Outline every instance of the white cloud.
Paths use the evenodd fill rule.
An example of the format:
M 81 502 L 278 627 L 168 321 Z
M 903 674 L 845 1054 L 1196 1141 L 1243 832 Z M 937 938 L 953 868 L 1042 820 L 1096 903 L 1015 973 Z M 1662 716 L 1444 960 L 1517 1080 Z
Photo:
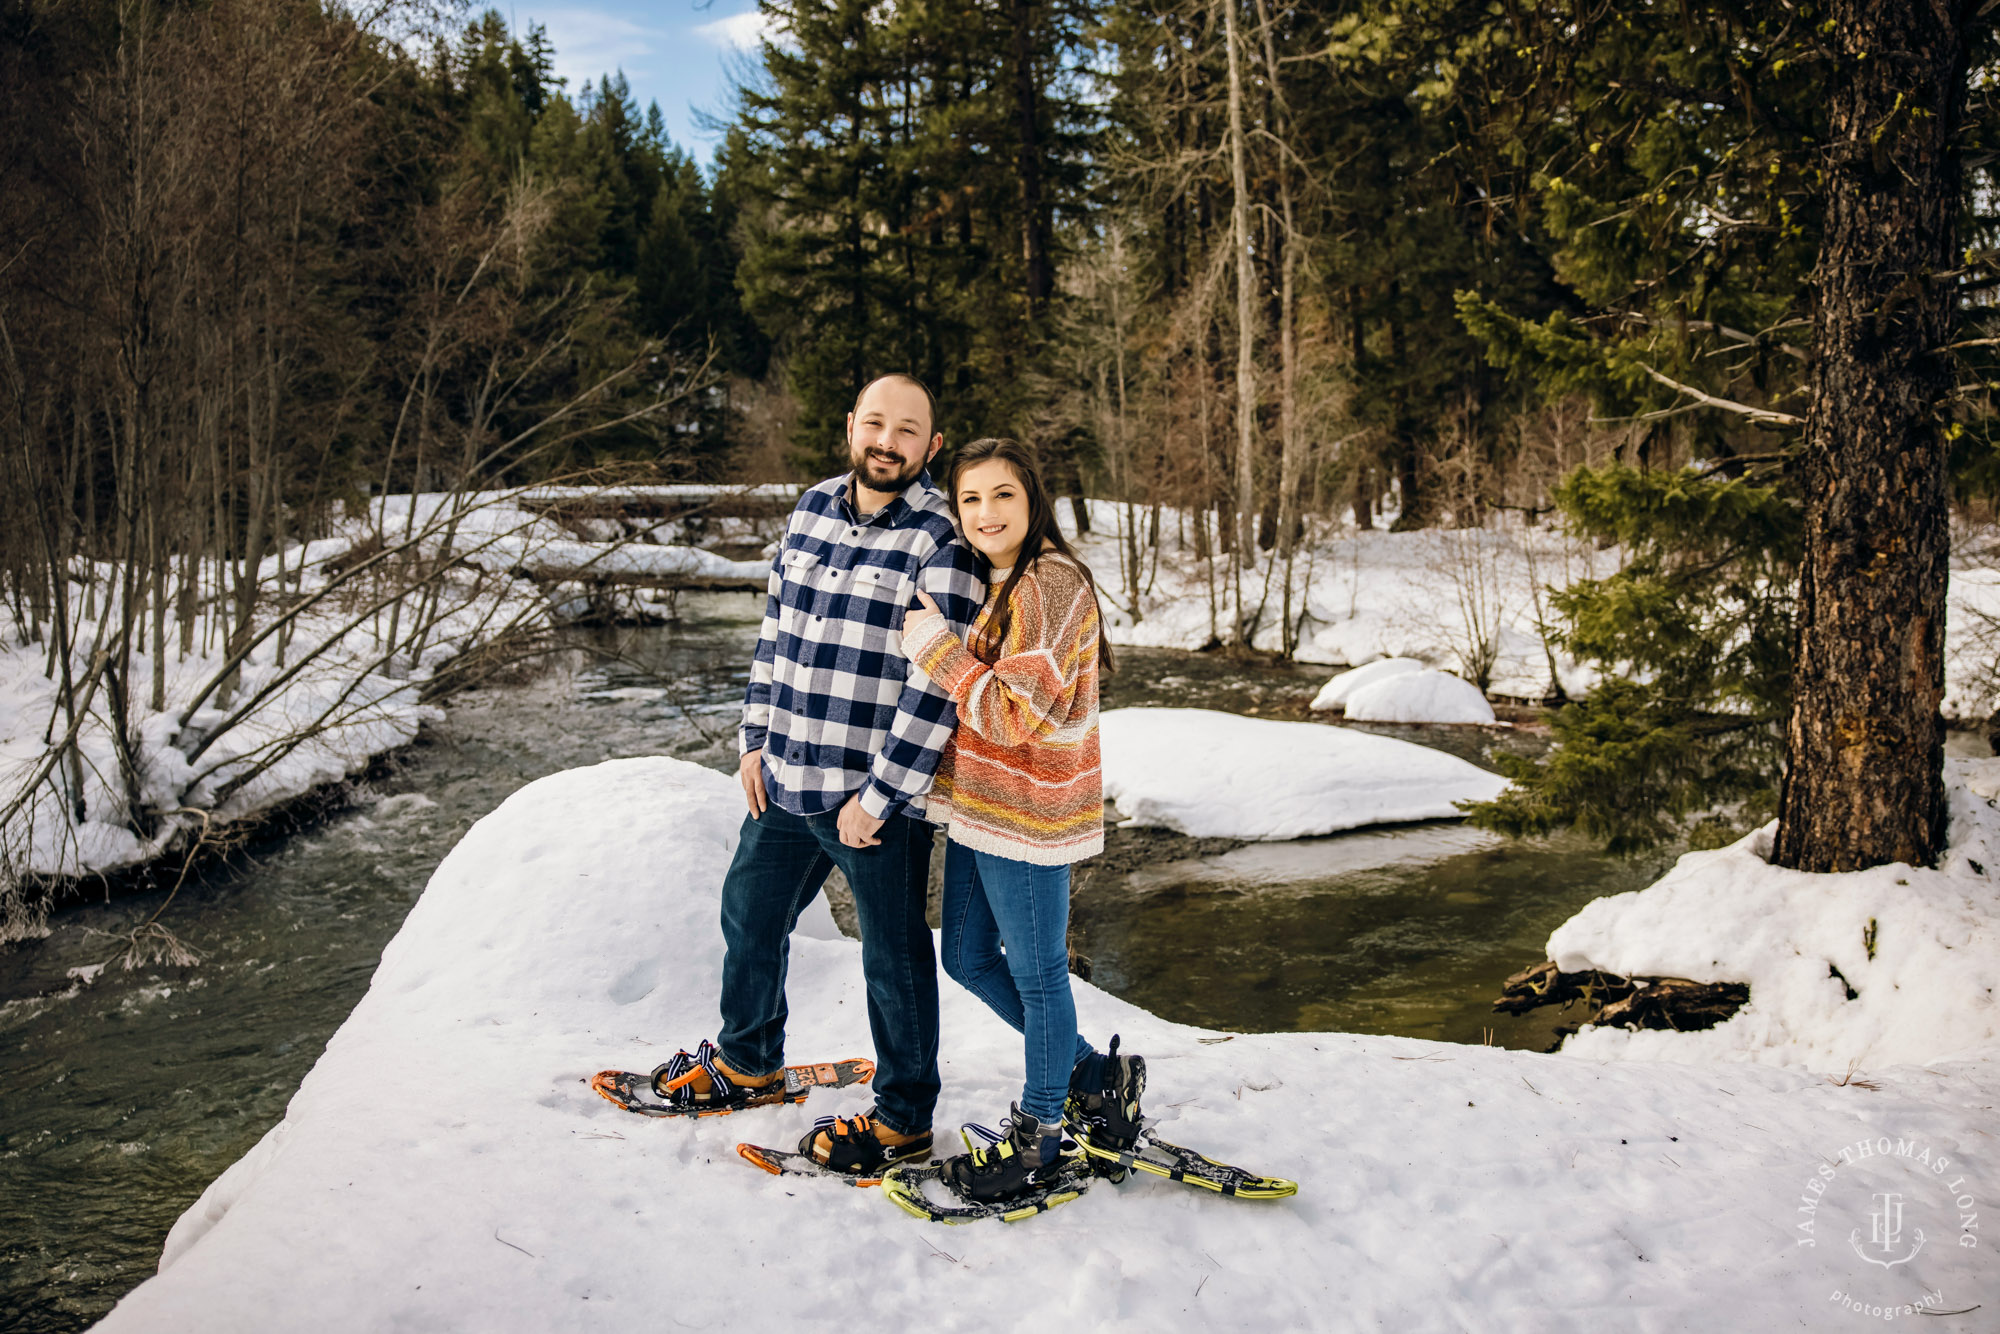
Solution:
M 730 51 L 752 53 L 757 51 L 766 35 L 766 18 L 760 10 L 751 10 L 696 26 L 693 30 L 695 34 Z
M 533 16 L 544 24 L 554 49 L 556 72 L 568 80 L 568 88 L 573 94 L 582 82 L 620 68 L 631 70 L 636 58 L 653 54 L 670 34 L 606 10 L 586 8 L 563 8 L 538 12 Z

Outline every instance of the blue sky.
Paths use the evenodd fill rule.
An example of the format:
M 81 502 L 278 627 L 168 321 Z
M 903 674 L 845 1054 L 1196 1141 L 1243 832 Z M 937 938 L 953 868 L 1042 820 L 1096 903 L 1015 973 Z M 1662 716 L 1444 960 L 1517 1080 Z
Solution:
M 756 0 L 714 0 L 703 8 L 693 0 L 625 0 L 621 3 L 541 5 L 516 0 L 501 7 L 517 33 L 533 21 L 542 23 L 555 50 L 556 72 L 567 79 L 572 93 L 585 81 L 622 68 L 641 111 L 650 102 L 658 102 L 674 142 L 706 166 L 720 137 L 698 127 L 696 111 L 727 116 L 733 103 L 732 67 L 756 58 L 758 23 Z

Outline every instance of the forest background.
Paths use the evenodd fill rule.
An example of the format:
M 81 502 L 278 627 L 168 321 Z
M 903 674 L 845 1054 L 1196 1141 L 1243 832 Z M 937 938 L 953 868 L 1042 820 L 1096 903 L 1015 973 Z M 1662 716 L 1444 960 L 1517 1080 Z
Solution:
M 1815 465 L 1808 465 L 1824 255 L 1867 50 L 1837 4 L 1363 0 L 1359 3 L 769 0 L 765 46 L 712 163 L 696 164 L 616 72 L 572 89 L 556 78 L 543 31 L 426 0 L 330 5 L 301 0 L 0 0 L 0 596 L 69 672 L 64 569 L 116 570 L 127 641 L 164 643 L 169 603 L 185 655 L 206 606 L 197 564 L 232 572 L 212 601 L 231 642 L 252 634 L 264 560 L 375 494 L 566 480 L 814 480 L 843 466 L 842 419 L 859 384 L 885 369 L 912 370 L 938 391 L 946 440 L 1011 434 L 1033 445 L 1064 492 L 1123 503 L 1134 550 L 1173 524 L 1202 560 L 1282 563 L 1287 626 L 1292 554 L 1315 530 L 1559 523 L 1629 554 L 1621 574 L 1561 593 L 1550 620 L 1569 648 L 1610 668 L 1605 686 L 1556 713 L 1560 748 L 1479 819 L 1521 833 L 1574 824 L 1623 847 L 1720 820 L 1722 837 L 1778 808 Z M 1887 176 L 1930 151 L 1943 221 L 1898 238 L 1922 263 L 1872 311 L 1879 327 L 1918 310 L 1932 389 L 1920 408 L 1961 521 L 1985 522 L 2000 480 L 1991 406 L 1996 383 L 1993 45 L 1984 7 L 1938 6 L 1950 40 L 1935 68 L 1903 48 L 1876 64 L 1944 96 L 1947 114 L 1898 93 L 1862 136 Z M 1917 815 L 1919 861 L 1943 836 L 1935 811 Z M 1223 639 L 1249 642 L 1246 598 Z

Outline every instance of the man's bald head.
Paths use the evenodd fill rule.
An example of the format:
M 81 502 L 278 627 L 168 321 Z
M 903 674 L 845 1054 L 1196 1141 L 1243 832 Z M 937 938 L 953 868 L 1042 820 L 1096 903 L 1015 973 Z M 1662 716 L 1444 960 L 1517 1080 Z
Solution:
M 929 416 L 924 428 L 927 435 L 935 432 L 936 398 L 925 383 L 910 373 L 897 371 L 881 375 L 866 383 L 857 394 L 852 410 L 858 413 L 863 399 L 871 388 L 885 382 L 896 382 L 912 386 L 922 394 Z
M 928 388 L 914 377 L 900 372 L 881 376 L 864 386 L 847 421 L 847 442 L 856 485 L 873 494 L 877 506 L 918 477 L 942 444 L 942 437 L 934 429 L 935 405 Z M 857 503 L 870 497 L 858 496 Z

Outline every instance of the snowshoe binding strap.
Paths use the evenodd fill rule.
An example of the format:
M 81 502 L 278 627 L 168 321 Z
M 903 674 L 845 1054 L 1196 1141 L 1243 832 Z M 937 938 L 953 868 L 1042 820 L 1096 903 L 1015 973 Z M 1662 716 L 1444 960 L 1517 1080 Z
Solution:
M 1069 1163 L 1065 1151 L 1075 1147 L 1063 1143 L 1055 1122 L 1045 1126 L 1015 1106 L 998 1131 L 970 1122 L 960 1132 L 970 1151 L 944 1161 L 938 1177 L 962 1200 L 989 1203 L 1020 1198 L 1049 1186 Z
M 877 1137 L 875 1120 L 869 1113 L 847 1117 L 820 1117 L 799 1143 L 799 1152 L 831 1171 L 857 1176 L 879 1176 L 886 1167 L 899 1162 L 929 1159 L 933 1137 L 926 1131 L 901 1144 L 886 1144 Z
M 653 1071 L 652 1081 L 654 1093 L 675 1108 L 700 1109 L 740 1108 L 783 1099 L 786 1093 L 786 1081 L 781 1077 L 766 1084 L 748 1085 L 737 1083 L 719 1066 L 719 1050 L 705 1038 L 693 1054 L 683 1050 Z M 697 1093 L 692 1086 L 703 1073 L 711 1081 L 707 1090 Z
M 964 1123 L 960 1129 L 961 1138 L 969 1152 L 977 1154 L 996 1146 L 1005 1138 L 1004 1134 L 982 1124 L 974 1123 Z

